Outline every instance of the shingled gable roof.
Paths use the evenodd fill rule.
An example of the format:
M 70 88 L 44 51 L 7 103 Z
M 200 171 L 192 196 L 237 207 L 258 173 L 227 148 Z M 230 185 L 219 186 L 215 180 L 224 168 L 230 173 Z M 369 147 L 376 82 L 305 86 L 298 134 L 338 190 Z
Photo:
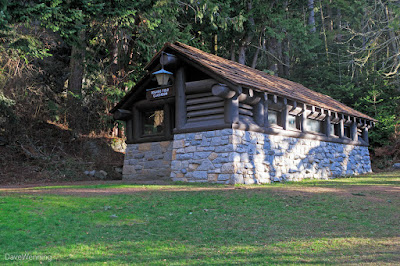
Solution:
M 246 66 L 233 61 L 222 58 L 218 56 L 207 53 L 198 49 L 176 41 L 174 44 L 166 43 L 160 52 L 157 53 L 145 68 L 149 69 L 154 65 L 155 61 L 159 58 L 161 51 L 175 51 L 178 56 L 186 59 L 213 73 L 232 84 L 276 95 L 307 104 L 344 114 L 366 119 L 376 122 L 377 120 L 371 117 L 353 109 L 326 95 L 310 90 L 302 85 L 285 79 L 270 75 L 264 72 Z M 130 93 L 120 102 L 120 104 L 125 101 Z M 119 105 L 118 104 L 113 110 Z

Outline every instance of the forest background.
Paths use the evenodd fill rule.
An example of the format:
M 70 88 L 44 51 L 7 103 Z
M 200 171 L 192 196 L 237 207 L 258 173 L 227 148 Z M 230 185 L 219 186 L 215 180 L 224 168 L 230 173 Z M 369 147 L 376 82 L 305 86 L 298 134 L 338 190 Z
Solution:
M 96 0 L 63 0 L 13 1 L 0 0 L 0 147 L 2 151 L 0 158 L 0 178 L 9 177 L 16 183 L 22 176 L 11 173 L 21 169 L 27 173 L 25 177 L 72 178 L 79 171 L 111 164 L 123 163 L 120 156 L 104 152 L 104 138 L 109 143 L 116 124 L 108 112 L 125 93 L 131 89 L 142 75 L 144 66 L 165 42 L 180 41 L 200 49 L 302 84 L 311 89 L 328 95 L 354 108 L 375 118 L 379 121 L 370 133 L 371 152 L 375 169 L 385 169 L 400 159 L 400 1 L 394 0 L 177 0 L 104 1 Z

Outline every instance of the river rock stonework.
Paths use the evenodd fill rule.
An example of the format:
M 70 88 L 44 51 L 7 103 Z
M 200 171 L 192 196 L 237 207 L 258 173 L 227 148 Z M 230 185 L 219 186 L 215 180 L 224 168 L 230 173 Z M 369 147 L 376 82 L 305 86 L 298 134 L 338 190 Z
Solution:
M 298 181 L 305 178 L 324 179 L 361 174 L 371 172 L 369 152 L 367 147 L 342 144 L 306 139 L 294 138 L 233 129 L 218 130 L 203 132 L 179 134 L 174 135 L 174 141 L 159 142 L 138 144 L 129 144 L 126 151 L 123 175 L 124 179 L 149 179 L 170 178 L 174 181 L 227 183 L 232 184 L 258 184 L 283 181 Z
M 349 175 L 356 175 L 371 172 L 369 152 L 367 147 L 341 144 L 314 140 L 294 138 L 233 129 L 224 129 L 215 131 L 181 134 L 175 134 L 172 153 L 171 178 L 175 181 L 202 182 L 258 184 L 282 181 L 298 181 L 305 178 L 326 179 Z

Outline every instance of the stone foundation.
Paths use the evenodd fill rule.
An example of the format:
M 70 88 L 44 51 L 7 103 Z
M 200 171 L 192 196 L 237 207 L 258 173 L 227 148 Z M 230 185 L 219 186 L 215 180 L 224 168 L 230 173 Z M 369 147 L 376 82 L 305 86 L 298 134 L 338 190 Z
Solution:
M 194 133 L 176 134 L 173 142 L 165 142 L 138 144 L 132 144 L 128 145 L 124 167 L 124 178 L 133 178 L 137 179 L 150 178 L 154 179 L 171 177 L 173 181 L 198 182 L 234 183 L 254 184 L 267 183 L 281 181 L 298 181 L 305 178 L 325 179 L 349 175 L 354 175 L 371 172 L 369 152 L 367 147 L 342 144 L 314 140 L 294 138 L 233 129 L 224 129 L 212 131 Z
M 125 157 L 123 169 L 123 179 L 130 179 L 140 180 L 147 179 L 151 180 L 158 179 L 170 179 L 172 155 L 172 147 L 173 141 L 164 141 L 162 142 L 158 142 L 135 144 L 128 144 L 125 153 Z

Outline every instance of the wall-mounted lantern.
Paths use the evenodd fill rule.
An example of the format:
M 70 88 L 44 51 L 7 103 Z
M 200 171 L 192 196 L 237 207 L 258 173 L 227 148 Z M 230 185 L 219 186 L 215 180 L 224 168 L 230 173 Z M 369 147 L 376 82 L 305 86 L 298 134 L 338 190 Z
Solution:
M 173 73 L 165 70 L 164 67 L 163 61 L 161 61 L 162 69 L 153 73 L 152 74 L 156 76 L 157 82 L 159 86 L 163 86 L 168 85 L 169 78 L 173 76 Z M 161 56 L 163 56 L 164 52 L 163 52 Z

